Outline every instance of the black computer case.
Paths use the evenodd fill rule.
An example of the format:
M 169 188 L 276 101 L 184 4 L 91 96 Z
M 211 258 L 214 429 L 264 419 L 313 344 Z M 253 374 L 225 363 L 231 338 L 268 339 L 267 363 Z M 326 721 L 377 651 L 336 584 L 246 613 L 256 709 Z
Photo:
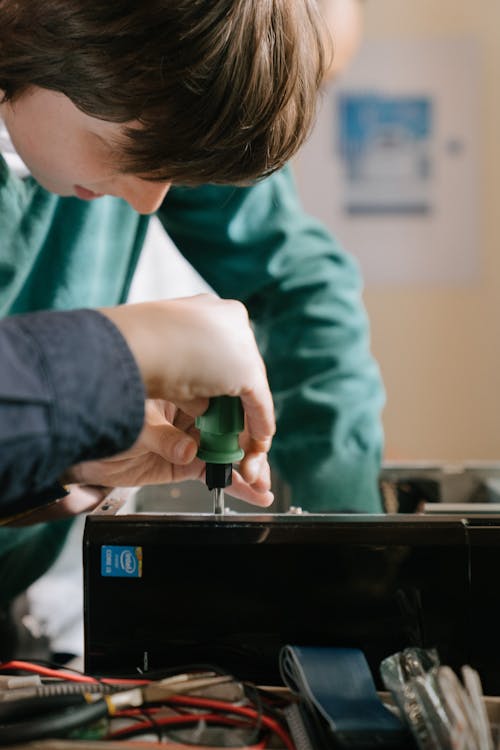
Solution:
M 409 646 L 437 647 L 442 661 L 456 669 L 467 662 L 479 670 L 487 692 L 500 694 L 500 659 L 497 655 L 496 578 L 500 565 L 500 519 L 487 517 L 466 519 L 455 516 L 396 515 L 392 516 L 282 515 L 184 515 L 154 514 L 114 515 L 89 515 L 84 534 L 85 603 L 85 670 L 95 674 L 134 675 L 199 663 L 216 665 L 242 678 L 275 684 L 278 679 L 278 652 L 284 644 L 343 646 L 359 647 L 365 653 L 377 681 L 380 661 L 390 654 Z

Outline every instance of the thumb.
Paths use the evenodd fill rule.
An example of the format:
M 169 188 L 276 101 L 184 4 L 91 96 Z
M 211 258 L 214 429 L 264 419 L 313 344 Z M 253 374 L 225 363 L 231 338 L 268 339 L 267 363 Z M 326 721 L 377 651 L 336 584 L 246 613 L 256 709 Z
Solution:
M 193 461 L 196 455 L 198 447 L 196 440 L 193 437 L 169 423 L 161 425 L 156 425 L 148 431 L 147 442 L 147 448 L 152 452 L 160 456 L 167 461 L 173 464 L 188 464 Z

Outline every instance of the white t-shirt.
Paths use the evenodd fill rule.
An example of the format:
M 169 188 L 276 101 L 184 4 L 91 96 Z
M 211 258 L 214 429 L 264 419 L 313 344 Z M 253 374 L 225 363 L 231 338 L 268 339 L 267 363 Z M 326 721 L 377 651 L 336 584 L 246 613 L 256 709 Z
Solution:
M 6 127 L 2 119 L 0 119 L 0 152 L 5 160 L 11 172 L 21 178 L 29 176 L 30 172 L 28 168 L 16 151 Z

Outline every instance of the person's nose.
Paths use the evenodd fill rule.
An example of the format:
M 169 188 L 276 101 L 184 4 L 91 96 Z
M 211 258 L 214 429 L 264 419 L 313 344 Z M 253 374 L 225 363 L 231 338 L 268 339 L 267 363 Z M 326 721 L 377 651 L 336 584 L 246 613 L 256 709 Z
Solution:
M 153 182 L 134 177 L 130 177 L 120 185 L 120 196 L 125 200 L 140 214 L 150 214 L 156 211 L 161 205 L 167 193 L 171 186 L 171 183 L 163 182 Z

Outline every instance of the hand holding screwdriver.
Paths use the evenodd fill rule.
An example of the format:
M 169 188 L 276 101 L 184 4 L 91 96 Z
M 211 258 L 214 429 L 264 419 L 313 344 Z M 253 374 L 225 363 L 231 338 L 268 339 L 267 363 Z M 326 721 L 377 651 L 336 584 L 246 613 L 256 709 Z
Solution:
M 223 396 L 211 399 L 207 411 L 202 415 L 196 418 L 196 425 L 200 431 L 200 444 L 197 455 L 206 462 L 206 470 L 205 479 L 208 489 L 212 491 L 214 510 L 215 515 L 224 514 L 224 489 L 232 483 L 232 463 L 243 458 L 244 452 L 239 445 L 239 434 L 244 428 L 244 415 L 240 398 Z
M 218 298 L 212 295 L 199 295 L 195 297 L 121 306 L 101 310 L 122 332 L 138 364 L 148 397 L 167 400 L 192 418 L 205 414 L 211 398 L 228 395 L 240 398 L 245 416 L 245 428 L 240 441 L 244 455 L 234 479 L 233 495 L 264 506 L 272 502 L 267 455 L 275 429 L 273 404 L 265 370 L 245 308 L 241 303 Z M 193 434 L 182 424 L 161 424 L 156 417 L 150 427 L 146 421 L 142 435 L 130 451 L 129 471 L 125 453 L 120 455 L 120 484 L 143 484 L 167 481 L 181 470 L 184 478 L 199 476 L 204 466 L 195 456 L 198 446 Z M 114 485 L 113 458 L 84 465 L 74 480 L 89 484 Z M 165 471 L 159 466 L 163 460 L 165 464 Z

